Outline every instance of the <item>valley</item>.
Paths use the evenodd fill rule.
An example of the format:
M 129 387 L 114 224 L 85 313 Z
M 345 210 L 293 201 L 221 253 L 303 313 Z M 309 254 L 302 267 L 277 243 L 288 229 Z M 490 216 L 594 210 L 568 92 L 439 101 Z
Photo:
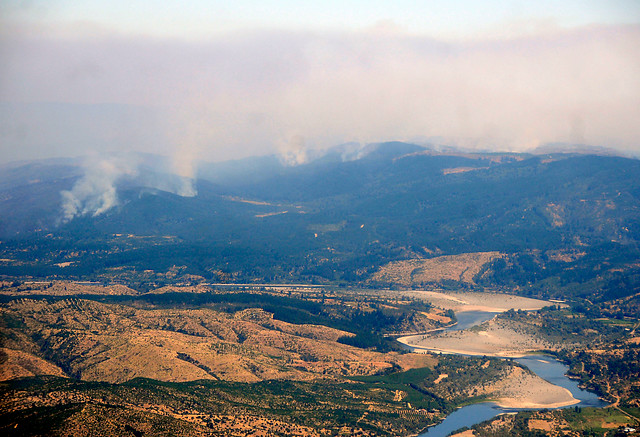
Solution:
M 449 321 L 441 309 L 388 290 L 282 290 L 250 293 L 209 291 L 197 293 L 175 287 L 133 297 L 125 287 L 120 297 L 107 288 L 89 284 L 83 298 L 56 296 L 60 283 L 45 288 L 54 294 L 13 299 L 2 306 L 3 369 L 7 382 L 3 389 L 8 396 L 3 407 L 13 418 L 39 409 L 67 411 L 72 418 L 88 409 L 99 415 L 118 404 L 126 409 L 125 417 L 160 415 L 175 421 L 193 417 L 184 430 L 223 432 L 232 421 L 234 432 L 259 420 L 270 434 L 285 425 L 294 430 L 303 423 L 313 422 L 300 435 L 315 435 L 325 426 L 330 436 L 343 427 L 369 435 L 392 435 L 428 425 L 459 402 L 462 395 L 455 387 L 466 386 L 465 393 L 481 399 L 496 391 L 490 388 L 470 394 L 477 384 L 495 384 L 498 379 L 518 378 L 519 373 L 500 360 L 484 363 L 483 371 L 467 381 L 453 375 L 444 382 L 436 373 L 474 367 L 474 362 L 451 362 L 424 355 L 394 351 L 378 352 L 362 342 L 372 341 L 370 337 L 321 325 L 302 323 L 304 318 L 329 325 L 349 324 L 352 331 L 361 324 L 380 333 L 432 329 Z M 162 381 L 174 384 L 172 390 L 193 390 L 193 381 L 234 402 L 220 401 L 212 405 L 206 392 L 191 394 L 192 401 L 177 400 L 167 407 Z M 326 412 L 300 404 L 304 398 L 325 404 Z M 36 395 L 19 387 L 30 380 Z M 353 415 L 361 416 L 360 427 L 353 428 Z M 299 314 L 293 316 L 285 309 L 294 304 Z M 139 384 L 146 384 L 147 395 L 140 397 Z M 274 313 L 253 307 L 259 301 Z M 298 318 L 296 325 L 277 318 Z M 335 418 L 336 411 L 345 411 L 341 422 Z M 261 404 L 252 396 L 256 390 L 260 391 Z M 120 303 L 99 302 L 117 297 Z M 113 389 L 119 393 L 115 401 L 110 398 Z M 392 340 L 380 336 L 378 340 L 392 344 Z M 80 380 L 100 385 L 82 385 Z M 63 420 L 63 427 L 69 426 L 70 419 Z M 19 385 L 10 381 L 21 376 Z M 141 429 L 137 421 L 129 426 Z M 305 299 L 287 296 L 290 292 Z M 51 377 L 64 377 L 69 383 Z M 6 294 L 16 293 L 9 287 Z M 385 343 L 375 346 L 383 350 Z
M 635 159 L 574 153 L 500 154 L 428 150 L 421 146 L 396 142 L 370 145 L 357 159 L 346 160 L 331 151 L 314 161 L 286 167 L 275 158 L 202 165 L 197 180 L 186 181 L 150 168 L 111 182 L 118 201 L 105 211 L 81 213 L 63 221 L 60 194 L 92 177 L 71 161 L 50 166 L 45 162 L 8 168 L 0 180 L 0 428 L 5 435 L 88 435 L 102 431 L 111 435 L 414 436 L 465 406 L 493 402 L 505 408 L 542 409 L 540 413 L 518 412 L 511 421 L 495 418 L 495 429 L 535 430 L 542 422 L 560 424 L 575 435 L 605 435 L 604 428 L 581 428 L 579 418 L 555 407 L 581 408 L 574 393 L 535 374 L 515 358 L 543 352 L 569 366 L 569 376 L 628 415 L 596 409 L 619 425 L 632 426 L 638 416 L 640 264 L 640 167 Z M 178 181 L 194 186 L 188 197 L 163 189 Z M 494 425 L 477 424 L 471 433 L 485 436 Z
M 6 430 L 30 416 L 41 427 L 52 413 L 60 420 L 57 433 L 77 426 L 87 431 L 91 429 L 82 416 L 108 417 L 116 407 L 122 424 L 154 435 L 159 425 L 177 435 L 240 435 L 244 432 L 295 435 L 398 435 L 433 424 L 458 405 L 493 399 L 506 408 L 545 408 L 571 405 L 577 402 L 564 388 L 554 386 L 512 362 L 487 357 L 504 356 L 493 343 L 476 358 L 393 351 L 393 338 L 408 332 L 437 332 L 414 336 L 434 343 L 444 336 L 436 331 L 456 322 L 446 315 L 491 310 L 498 315 L 476 328 L 451 331 L 449 335 L 475 336 L 497 320 L 511 330 L 501 345 L 523 352 L 520 337 L 540 335 L 540 322 L 549 323 L 565 314 L 567 309 L 548 310 L 550 302 L 495 293 L 410 290 L 345 289 L 316 287 L 252 287 L 171 286 L 140 294 L 127 287 L 55 282 L 46 284 L 23 284 L 2 289 L 8 301 L 2 305 L 2 368 Z M 577 350 L 603 337 L 620 338 L 620 333 L 613 328 L 577 345 L 550 336 L 545 344 L 532 341 L 525 350 L 550 350 L 550 343 L 564 350 Z M 374 330 L 377 341 L 355 330 L 359 326 Z M 324 405 L 324 411 L 300 403 L 307 398 Z M 113 434 L 129 435 L 114 422 Z M 209 390 L 220 400 L 211 404 Z M 59 295 L 65 286 L 73 295 Z M 264 406 L 253 397 L 257 389 Z

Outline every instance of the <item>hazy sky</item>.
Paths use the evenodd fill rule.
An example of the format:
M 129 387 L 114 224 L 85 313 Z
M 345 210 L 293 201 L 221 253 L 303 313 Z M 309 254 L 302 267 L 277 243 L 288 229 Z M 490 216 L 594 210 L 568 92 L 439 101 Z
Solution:
M 220 160 L 277 151 L 298 153 L 306 147 L 321 148 L 345 142 L 433 139 L 472 147 L 523 151 L 547 142 L 570 142 L 613 147 L 640 155 L 640 2 L 635 0 L 583 1 L 283 1 L 177 1 L 7 0 L 0 1 L 0 161 L 124 150 L 136 150 L 171 155 L 187 175 L 194 159 Z

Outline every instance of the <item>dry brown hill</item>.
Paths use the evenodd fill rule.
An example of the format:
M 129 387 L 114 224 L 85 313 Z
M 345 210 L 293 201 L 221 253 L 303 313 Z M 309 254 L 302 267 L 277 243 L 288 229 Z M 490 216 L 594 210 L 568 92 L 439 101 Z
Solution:
M 16 351 L 22 351 L 44 359 L 63 370 L 66 375 L 85 380 L 123 382 L 140 376 L 165 381 L 187 381 L 199 379 L 217 379 L 249 382 L 270 379 L 306 380 L 322 375 L 364 375 L 380 372 L 393 367 L 409 368 L 425 364 L 430 358 L 411 355 L 383 354 L 351 347 L 337 342 L 338 338 L 349 333 L 323 326 L 291 324 L 272 319 L 271 314 L 259 309 L 250 309 L 231 314 L 205 309 L 140 309 L 119 305 L 76 299 L 52 302 L 23 299 L 2 305 L 2 347 Z M 5 375 L 18 374 L 19 370 L 6 370 Z
M 0 379 L 1 381 L 17 378 L 41 375 L 65 376 L 64 371 L 57 366 L 43 359 L 26 352 L 10 349 L 0 348 Z
M 0 294 L 11 296 L 21 296 L 36 295 L 57 296 L 90 295 L 139 295 L 137 291 L 124 285 L 120 284 L 103 285 L 99 283 L 71 281 L 25 281 L 16 286 L 11 286 L 11 283 L 5 282 L 0 290 Z
M 391 262 L 381 267 L 373 276 L 371 280 L 376 282 L 391 283 L 406 286 L 434 283 L 449 280 L 470 283 L 474 283 L 474 278 L 481 270 L 484 265 L 504 255 L 499 252 L 479 252 L 454 255 L 448 255 L 427 259 L 414 259 Z

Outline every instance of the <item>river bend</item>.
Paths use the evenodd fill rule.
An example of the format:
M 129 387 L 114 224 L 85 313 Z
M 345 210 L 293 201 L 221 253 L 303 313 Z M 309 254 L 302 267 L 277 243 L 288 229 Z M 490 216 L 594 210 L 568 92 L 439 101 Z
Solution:
M 534 373 L 552 384 L 560 386 L 570 391 L 574 398 L 581 402 L 571 406 L 590 407 L 603 407 L 607 405 L 593 393 L 580 389 L 576 381 L 569 379 L 566 375 L 568 367 L 553 357 L 537 354 L 533 354 L 513 359 L 528 368 Z M 492 402 L 486 402 L 462 407 L 448 415 L 443 422 L 430 428 L 418 437 L 446 437 L 452 432 L 463 427 L 469 427 L 505 413 L 512 413 L 523 410 L 503 408 Z M 455 314 L 458 322 L 446 330 L 463 330 L 480 324 L 494 317 L 496 313 L 480 311 L 469 311 Z M 407 346 L 413 350 L 424 350 L 424 348 L 414 348 Z

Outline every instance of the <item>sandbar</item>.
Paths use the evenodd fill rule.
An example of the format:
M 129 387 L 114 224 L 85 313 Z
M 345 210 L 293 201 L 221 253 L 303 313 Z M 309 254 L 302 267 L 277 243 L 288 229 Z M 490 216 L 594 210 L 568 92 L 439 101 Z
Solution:
M 416 353 L 434 353 L 516 358 L 541 349 L 551 349 L 555 346 L 537 337 L 515 329 L 504 321 L 492 319 L 471 330 L 453 331 L 442 331 L 429 334 L 409 335 L 397 339 L 402 343 L 413 348 Z M 485 393 L 490 396 L 500 407 L 521 409 L 530 408 L 558 408 L 576 404 L 580 402 L 565 388 L 552 384 L 527 370 L 515 366 L 510 373 L 485 389 Z M 438 306 L 458 312 L 469 311 L 483 311 L 499 313 L 512 309 L 535 310 L 554 304 L 547 301 L 494 293 L 445 293 L 429 291 L 418 292 L 426 300 Z

